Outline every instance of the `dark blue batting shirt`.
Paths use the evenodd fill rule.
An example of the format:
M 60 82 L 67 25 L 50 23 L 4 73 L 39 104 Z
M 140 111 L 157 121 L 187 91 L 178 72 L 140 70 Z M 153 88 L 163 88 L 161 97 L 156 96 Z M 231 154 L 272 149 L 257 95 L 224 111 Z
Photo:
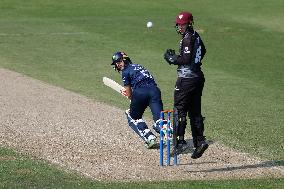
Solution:
M 122 78 L 124 85 L 125 86 L 129 85 L 133 88 L 132 89 L 143 87 L 152 86 L 156 86 L 156 83 L 153 76 L 149 73 L 149 71 L 142 66 L 138 64 L 128 64 L 127 66 L 126 64 L 124 70 L 122 70 Z

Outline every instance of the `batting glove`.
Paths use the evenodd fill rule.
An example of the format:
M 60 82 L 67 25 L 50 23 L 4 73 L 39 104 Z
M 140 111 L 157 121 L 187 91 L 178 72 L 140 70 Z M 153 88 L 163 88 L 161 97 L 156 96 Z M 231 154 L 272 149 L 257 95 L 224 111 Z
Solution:
M 121 91 L 121 95 L 127 97 L 128 97 L 128 95 L 126 89 L 122 89 Z

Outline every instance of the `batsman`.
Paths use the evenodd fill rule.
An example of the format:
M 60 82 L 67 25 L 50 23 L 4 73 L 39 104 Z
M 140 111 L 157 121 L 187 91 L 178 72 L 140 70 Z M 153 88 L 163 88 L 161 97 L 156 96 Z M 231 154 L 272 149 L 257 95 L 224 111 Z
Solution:
M 115 52 L 112 57 L 112 61 L 111 65 L 113 65 L 115 70 L 121 72 L 122 80 L 125 88 L 121 91 L 122 95 L 128 97 L 131 101 L 130 105 L 130 109 L 125 112 L 128 122 L 129 126 L 144 140 L 146 148 L 152 148 L 156 146 L 157 142 L 156 137 L 153 133 L 148 127 L 142 117 L 146 108 L 149 106 L 151 110 L 153 117 L 153 128 L 157 132 L 159 132 L 159 125 L 160 113 L 163 109 L 163 105 L 161 97 L 161 92 L 156 83 L 153 76 L 149 72 L 148 70 L 141 65 L 132 63 L 131 59 L 123 52 Z
M 176 18 L 176 32 L 181 35 L 181 38 L 179 50 L 179 55 L 176 55 L 174 50 L 170 49 L 166 50 L 163 58 L 171 65 L 177 65 L 177 73 L 178 77 L 176 83 L 174 94 L 174 107 L 177 119 L 176 120 L 177 129 L 176 134 L 178 139 L 176 145 L 178 149 L 186 148 L 186 142 L 184 139 L 185 131 L 187 123 L 187 115 L 189 115 L 192 134 L 193 142 L 195 149 L 191 157 L 194 159 L 200 158 L 204 152 L 209 146 L 204 135 L 204 119 L 201 113 L 201 98 L 205 80 L 204 75 L 201 69 L 201 62 L 206 52 L 204 44 L 200 36 L 193 28 L 193 15 L 189 12 L 181 12 Z

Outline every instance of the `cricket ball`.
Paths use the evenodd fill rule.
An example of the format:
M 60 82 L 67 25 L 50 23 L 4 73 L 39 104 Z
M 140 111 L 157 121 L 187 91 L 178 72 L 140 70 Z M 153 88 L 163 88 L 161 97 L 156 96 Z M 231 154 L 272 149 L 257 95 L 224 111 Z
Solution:
M 149 28 L 153 27 L 153 23 L 151 21 L 147 22 L 147 26 L 146 24 L 147 28 Z

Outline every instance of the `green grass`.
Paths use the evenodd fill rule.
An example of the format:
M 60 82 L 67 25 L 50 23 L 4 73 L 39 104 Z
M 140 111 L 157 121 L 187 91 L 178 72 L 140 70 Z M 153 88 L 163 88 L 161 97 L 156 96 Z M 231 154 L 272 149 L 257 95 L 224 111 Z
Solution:
M 178 12 L 185 9 L 192 11 L 195 21 L 195 28 L 204 31 L 200 33 L 207 47 L 207 54 L 203 64 L 206 80 L 203 98 L 203 111 L 206 118 L 206 137 L 259 157 L 283 164 L 284 150 L 284 98 L 283 94 L 284 86 L 284 53 L 284 27 L 282 23 L 284 16 L 282 0 L 257 0 L 245 1 L 221 0 L 183 1 L 173 2 L 169 0 L 144 1 L 122 0 L 117 1 L 101 0 L 78 1 L 74 0 L 29 0 L 25 1 L 15 0 L 0 0 L 0 67 L 7 68 L 46 82 L 87 96 L 92 99 L 114 105 L 123 109 L 128 109 L 128 102 L 110 89 L 104 86 L 101 81 L 103 76 L 108 76 L 120 82 L 120 75 L 111 69 L 109 64 L 113 53 L 120 50 L 127 52 L 134 62 L 142 64 L 149 69 L 156 79 L 162 91 L 165 108 L 172 108 L 173 90 L 176 77 L 176 67 L 167 65 L 162 56 L 166 48 L 178 48 L 179 38 L 172 25 Z M 154 27 L 150 30 L 146 28 L 146 23 L 149 19 L 154 23 Z
M 114 182 L 112 183 L 93 181 L 71 172 L 68 172 L 58 169 L 52 165 L 50 165 L 43 161 L 32 159 L 23 154 L 19 154 L 13 151 L 0 147 L 0 188 L 42 188 L 64 188 L 69 189 L 76 188 L 107 188 L 111 189 L 126 188 L 174 188 L 216 188 L 220 189 L 225 188 L 264 188 L 284 188 L 284 179 L 256 180 L 235 180 L 213 181 L 193 181 L 171 182 L 151 182 L 129 183 Z

